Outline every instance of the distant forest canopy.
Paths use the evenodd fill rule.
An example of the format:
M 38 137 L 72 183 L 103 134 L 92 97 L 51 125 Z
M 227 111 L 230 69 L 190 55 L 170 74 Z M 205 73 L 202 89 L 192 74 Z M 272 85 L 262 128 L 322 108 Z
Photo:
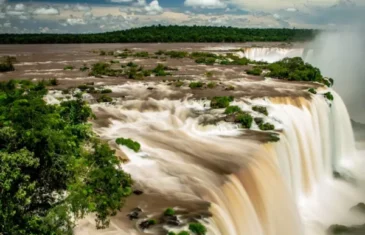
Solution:
M 200 43 L 205 42 L 263 42 L 267 41 L 278 42 L 284 42 L 307 41 L 313 39 L 319 31 L 311 29 L 289 29 L 285 28 L 279 29 L 256 29 L 244 28 L 222 27 L 200 26 L 153 26 L 136 28 L 120 31 L 92 34 L 0 34 L 0 44 L 34 44 L 57 43 L 142 43 L 165 42 L 169 43 L 176 42 L 196 42 Z

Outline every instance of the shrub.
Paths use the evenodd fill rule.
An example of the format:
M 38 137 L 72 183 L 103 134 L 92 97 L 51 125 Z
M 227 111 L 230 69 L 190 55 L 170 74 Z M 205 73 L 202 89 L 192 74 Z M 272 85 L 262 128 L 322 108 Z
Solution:
M 90 73 L 88 74 L 92 76 L 108 75 L 110 72 L 110 64 L 104 63 L 105 62 L 101 62 L 97 63 L 93 65 Z
M 317 93 L 316 89 L 312 88 L 309 88 L 308 91 L 309 92 L 313 94 L 317 94 Z
M 262 123 L 259 125 L 259 129 L 264 131 L 273 130 L 275 129 L 275 126 L 273 124 L 267 123 Z
M 110 60 L 111 65 L 112 64 L 116 64 L 120 62 L 117 60 Z
M 53 79 L 48 80 L 48 85 L 55 86 L 57 86 L 59 83 L 57 79 L 55 78 L 51 78 Z
M 207 231 L 206 227 L 200 223 L 190 223 L 189 226 L 189 230 L 193 233 L 197 235 L 205 235 Z
M 101 94 L 105 94 L 112 93 L 112 90 L 110 89 L 103 89 L 102 91 L 101 89 Z
M 105 56 L 106 54 L 106 52 L 102 50 L 101 50 L 99 54 L 101 56 Z
M 208 88 L 212 89 L 216 87 L 218 85 L 214 82 L 209 82 L 207 85 Z
M 218 58 L 219 56 L 213 53 L 205 52 L 194 52 L 192 53 L 191 53 L 190 57 L 193 58 L 203 58 L 201 57 L 205 58 L 203 57 L 207 58 L 205 57 L 212 58 Z
M 89 66 L 88 68 L 86 65 L 85 63 L 80 69 L 80 71 L 84 72 L 85 71 L 89 70 Z
M 230 96 L 231 97 L 224 96 L 222 97 L 214 97 L 211 99 L 211 103 L 210 104 L 211 108 L 217 109 L 222 108 L 227 108 L 229 106 L 230 102 L 231 102 L 235 99 L 234 98 Z
M 129 67 L 138 67 L 138 65 L 133 62 L 128 62 L 127 65 Z
M 334 98 L 331 92 L 328 92 L 324 94 L 325 98 L 326 98 L 331 101 L 333 101 Z
M 176 235 L 176 233 L 175 232 L 171 232 L 170 230 L 170 233 L 169 231 L 167 235 Z
M 82 84 L 84 85 L 79 85 L 78 88 L 79 89 L 82 91 L 84 91 L 90 88 L 88 85 Z
M 270 134 L 269 138 L 270 136 L 269 142 L 276 142 L 280 141 L 280 139 L 278 135 L 276 134 Z
M 188 52 L 182 51 L 169 51 L 165 52 L 165 55 L 167 55 L 171 57 L 172 58 L 184 58 L 188 56 Z
M 172 216 L 176 214 L 174 213 L 176 213 L 174 209 L 170 208 L 167 208 L 164 213 L 165 216 Z
M 189 235 L 191 234 L 187 231 L 182 231 L 177 234 L 179 235 Z
M 215 58 L 207 57 L 208 58 L 202 57 L 198 58 L 195 61 L 196 63 L 201 64 L 211 65 L 215 64 L 216 60 Z
M 268 112 L 266 107 L 260 106 L 253 106 L 252 109 L 257 112 L 261 113 L 267 116 L 268 116 Z
M 141 147 L 139 143 L 135 141 L 131 140 L 133 139 L 118 138 L 117 140 L 116 138 L 116 143 L 119 145 L 123 145 L 135 151 L 136 152 L 138 152 L 139 151 Z
M 149 219 L 151 220 L 148 220 L 148 224 L 151 225 L 156 225 L 157 224 L 157 220 L 153 219 Z
M 246 71 L 247 74 L 251 75 L 260 76 L 262 73 L 262 69 L 258 67 L 256 67 L 252 69 Z
M 199 81 L 197 82 L 191 82 L 189 85 L 189 86 L 191 89 L 202 88 L 204 85 L 205 84 Z
M 4 57 L 2 62 L 0 64 L 0 72 L 5 72 L 14 71 L 15 69 L 13 65 L 13 62 L 17 61 L 15 57 L 11 57 L 7 56 L 5 57 Z
M 235 90 L 235 87 L 231 85 L 227 87 L 226 86 L 225 90 L 230 91 Z
M 240 107 L 236 106 L 230 106 L 228 107 L 227 107 L 224 113 L 226 114 L 230 114 L 240 112 L 242 111 Z
M 68 65 L 64 67 L 64 70 L 73 70 L 74 68 L 74 66 Z
M 104 103 L 109 103 L 113 101 L 114 100 L 110 97 L 106 95 L 101 95 L 97 100 L 98 103 L 102 103 L 106 102 Z
M 165 70 L 167 67 L 162 64 L 158 64 L 152 71 L 156 76 L 166 76 L 171 75 L 171 73 L 167 73 Z
M 164 55 L 165 53 L 165 51 L 161 50 L 157 50 L 159 51 L 155 52 L 155 55 Z
M 334 84 L 334 79 L 330 78 L 329 79 L 330 84 L 331 82 L 331 86 L 335 85 Z
M 143 52 L 137 52 L 134 54 L 132 55 L 135 57 L 139 57 L 148 58 L 149 57 L 149 53 L 145 51 L 141 51 Z
M 247 129 L 251 128 L 253 120 L 253 118 L 250 114 L 246 113 L 239 113 L 235 118 L 235 122 L 239 123 L 241 124 L 243 128 L 249 128 Z
M 254 120 L 257 125 L 261 125 L 263 122 L 263 118 L 254 118 Z

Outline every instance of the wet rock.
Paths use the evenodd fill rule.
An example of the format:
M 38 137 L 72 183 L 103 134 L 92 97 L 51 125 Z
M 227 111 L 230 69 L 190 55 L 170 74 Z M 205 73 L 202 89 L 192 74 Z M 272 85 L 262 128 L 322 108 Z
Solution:
M 139 219 L 140 213 L 143 211 L 139 208 L 135 208 L 127 215 L 130 220 L 134 220 Z
M 351 208 L 351 211 L 357 211 L 363 213 L 365 213 L 365 203 L 358 203 L 357 205 Z
M 140 228 L 144 230 L 149 228 L 154 225 L 158 223 L 157 222 L 156 220 L 146 220 L 144 221 L 139 224 Z
M 155 88 L 151 87 L 146 88 L 149 90 L 153 90 Z
M 139 190 L 135 190 L 132 192 L 136 195 L 138 195 L 138 196 L 143 194 L 143 191 Z
M 162 219 L 163 222 L 168 225 L 173 226 L 180 226 L 181 224 L 181 223 L 177 217 L 178 216 L 172 215 L 164 215 Z

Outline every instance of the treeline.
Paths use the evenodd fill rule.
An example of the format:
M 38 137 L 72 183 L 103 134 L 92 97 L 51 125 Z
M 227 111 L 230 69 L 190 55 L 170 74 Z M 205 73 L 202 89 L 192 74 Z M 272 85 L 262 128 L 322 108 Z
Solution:
M 33 44 L 56 43 L 130 43 L 175 42 L 263 42 L 267 41 L 280 42 L 305 41 L 313 39 L 318 32 L 317 30 L 307 29 L 254 29 L 244 28 L 222 27 L 200 26 L 163 26 L 159 25 L 112 32 L 93 34 L 0 34 L 0 44 Z

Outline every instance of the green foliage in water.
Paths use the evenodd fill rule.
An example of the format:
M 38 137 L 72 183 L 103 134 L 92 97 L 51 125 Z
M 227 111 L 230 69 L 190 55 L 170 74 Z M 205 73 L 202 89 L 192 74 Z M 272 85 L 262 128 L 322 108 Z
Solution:
M 229 105 L 234 99 L 232 96 L 221 96 L 223 97 L 216 96 L 218 97 L 213 97 L 210 104 L 211 108 L 217 109 L 222 108 L 227 108 Z
M 313 94 L 317 94 L 317 93 L 316 89 L 312 88 L 309 88 L 308 91 L 309 92 Z
M 105 94 L 112 93 L 112 90 L 110 89 L 102 89 L 101 92 L 101 94 Z
M 175 82 L 175 86 L 178 87 L 180 87 L 184 85 L 184 82 L 179 80 Z
M 140 150 L 141 146 L 138 142 L 131 140 L 133 139 L 118 138 L 117 137 L 116 142 L 119 145 L 123 145 L 135 151 L 136 152 L 138 152 Z
M 91 72 L 89 74 L 90 76 L 94 76 L 109 75 L 111 70 L 110 68 L 110 64 L 104 63 L 105 62 L 100 62 L 93 65 L 92 66 Z
M 134 57 L 138 57 L 147 58 L 149 57 L 149 53 L 145 51 L 140 51 L 142 52 L 137 52 L 133 54 Z
M 166 51 L 168 52 L 164 52 L 164 54 L 171 57 L 172 58 L 184 58 L 188 56 L 188 52 L 184 51 Z
M 247 128 L 247 129 L 251 128 L 253 120 L 253 117 L 248 113 L 240 113 L 238 114 L 237 114 L 235 118 L 235 122 L 240 123 L 242 127 L 243 128 Z
M 212 89 L 216 87 L 217 85 L 217 83 L 215 82 L 209 82 L 207 85 L 208 88 Z
M 15 69 L 13 65 L 13 62 L 17 61 L 15 57 L 5 56 L 7 57 L 4 57 L 0 63 L 0 72 L 5 72 L 14 71 Z
M 87 120 L 93 116 L 91 110 L 84 101 L 79 98 L 56 105 L 47 105 L 43 99 L 47 92 L 44 83 L 34 83 L 19 81 L 0 82 L 0 199 L 0 234 L 73 234 L 74 222 L 89 213 L 95 214 L 97 227 L 103 228 L 109 225 L 109 216 L 113 215 L 122 207 L 125 197 L 131 193 L 131 177 L 115 167 L 120 163 L 109 146 L 96 139 Z
M 64 67 L 64 70 L 73 70 L 74 68 L 74 66 L 70 65 L 68 65 Z
M 267 116 L 268 116 L 268 112 L 266 107 L 262 106 L 253 106 L 252 109 L 253 110 L 257 112 L 261 113 Z
M 167 216 L 171 216 L 175 215 L 176 212 L 175 211 L 173 208 L 168 208 L 164 211 L 164 215 Z
M 309 64 L 304 62 L 302 58 L 298 57 L 292 58 L 285 58 L 282 60 L 268 65 L 265 67 L 271 71 L 267 76 L 274 77 L 274 78 L 283 79 L 291 81 L 305 81 L 318 82 L 322 83 L 327 80 L 323 78 L 319 69 Z
M 275 128 L 275 126 L 273 124 L 269 123 L 262 123 L 260 124 L 259 125 L 259 129 L 265 131 L 274 130 Z
M 205 235 L 207 232 L 207 230 L 205 226 L 200 223 L 190 223 L 189 225 L 189 229 L 193 234 L 200 235 Z
M 204 85 L 205 84 L 199 81 L 197 82 L 191 82 L 189 85 L 189 86 L 191 89 L 202 88 Z
M 331 92 L 328 92 L 324 94 L 325 98 L 331 101 L 335 100 L 334 99 L 334 98 Z
M 262 73 L 262 69 L 258 67 L 256 67 L 252 69 L 246 71 L 247 74 L 251 75 L 260 76 Z
M 98 98 L 97 97 L 97 102 L 100 103 L 111 103 L 113 100 L 111 97 L 104 94 L 102 95 Z
M 227 114 L 231 114 L 239 112 L 242 112 L 241 108 L 237 106 L 230 106 L 228 107 L 227 107 L 224 113 Z
M 168 66 L 167 68 L 166 66 L 162 64 L 158 64 L 152 71 L 156 76 L 168 76 L 172 74 L 167 72 L 164 70 L 168 70 Z

